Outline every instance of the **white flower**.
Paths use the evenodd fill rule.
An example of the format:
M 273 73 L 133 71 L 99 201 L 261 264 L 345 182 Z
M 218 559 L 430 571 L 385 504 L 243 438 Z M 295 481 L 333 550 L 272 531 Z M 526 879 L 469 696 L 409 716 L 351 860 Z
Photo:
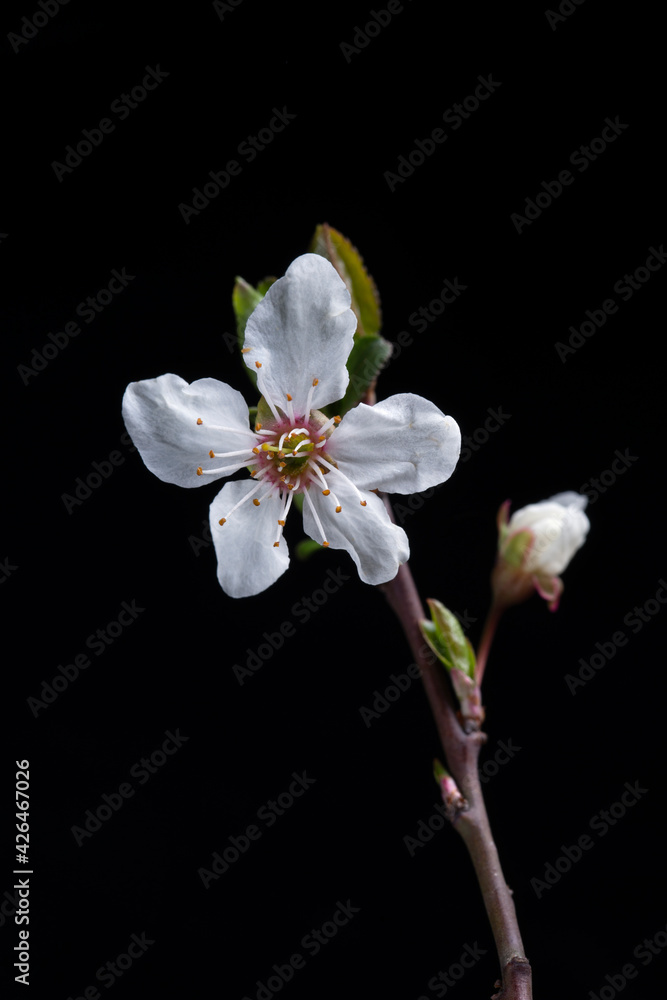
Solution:
M 432 403 L 414 394 L 398 394 L 370 407 L 361 403 L 343 417 L 326 418 L 319 409 L 343 397 L 349 380 L 346 361 L 351 350 L 357 322 L 347 288 L 331 264 L 318 254 L 306 254 L 293 261 L 283 278 L 275 282 L 248 319 L 245 334 L 244 360 L 257 374 L 262 420 L 250 430 L 247 405 L 239 391 L 209 377 L 189 384 L 173 373 L 129 384 L 123 398 L 125 424 L 148 469 L 164 481 L 191 488 L 250 467 L 252 479 L 228 482 L 211 504 L 210 521 L 218 562 L 218 579 L 224 591 L 232 597 L 254 596 L 267 588 L 288 568 L 289 558 L 282 530 L 295 495 L 302 493 L 304 530 L 320 544 L 349 551 L 364 582 L 378 585 L 392 579 L 410 554 L 405 531 L 392 522 L 376 490 L 412 494 L 449 479 L 459 458 L 461 439 L 458 425 Z
M 509 500 L 500 508 L 498 520 L 499 532 L 499 556 L 494 575 L 494 587 L 501 602 L 507 604 L 523 600 L 535 589 L 548 602 L 551 610 L 556 610 L 563 588 L 560 576 L 584 542 L 591 524 L 584 511 L 588 501 L 586 496 L 572 492 L 565 492 L 518 510 L 508 520 Z

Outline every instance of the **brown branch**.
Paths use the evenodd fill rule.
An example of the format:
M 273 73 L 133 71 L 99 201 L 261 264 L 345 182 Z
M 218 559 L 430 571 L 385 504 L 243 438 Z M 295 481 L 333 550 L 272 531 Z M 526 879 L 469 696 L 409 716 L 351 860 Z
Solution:
M 446 758 L 447 766 L 467 802 L 467 808 L 456 812 L 451 818 L 452 824 L 462 837 L 471 856 L 493 933 L 502 973 L 502 987 L 493 1000 L 532 1000 L 532 978 L 530 964 L 525 956 L 511 893 L 505 881 L 490 827 L 478 775 L 478 756 L 486 737 L 481 731 L 463 732 L 450 688 L 443 668 L 424 642 L 418 623 L 426 616 L 407 563 L 401 566 L 396 578 L 381 587 L 402 625 L 421 675 Z

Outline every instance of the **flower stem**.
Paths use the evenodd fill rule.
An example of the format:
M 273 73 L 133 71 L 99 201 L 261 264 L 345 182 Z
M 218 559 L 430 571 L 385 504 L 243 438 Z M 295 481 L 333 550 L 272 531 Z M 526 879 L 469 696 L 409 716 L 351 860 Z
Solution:
M 477 686 L 480 687 L 484 673 L 488 656 L 495 634 L 496 630 L 504 609 L 503 606 L 494 600 L 488 613 L 484 626 L 476 658 L 476 671 L 475 673 Z
M 451 820 L 466 845 L 474 866 L 493 933 L 502 972 L 502 987 L 493 1000 L 532 1000 L 532 977 L 530 964 L 525 956 L 511 892 L 505 882 L 490 827 L 478 775 L 478 756 L 486 737 L 481 731 L 464 732 L 443 669 L 422 638 L 418 622 L 426 616 L 407 563 L 401 566 L 396 578 L 381 587 L 401 623 L 420 671 L 445 754 L 447 765 L 466 801 L 466 806 L 452 815 Z M 487 650 L 499 615 L 488 627 Z

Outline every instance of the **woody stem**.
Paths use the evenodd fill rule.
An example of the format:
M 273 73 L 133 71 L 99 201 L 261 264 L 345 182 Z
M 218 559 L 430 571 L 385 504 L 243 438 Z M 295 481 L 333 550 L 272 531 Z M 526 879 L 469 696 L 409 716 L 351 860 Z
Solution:
M 445 754 L 447 767 L 466 800 L 468 806 L 451 817 L 452 824 L 461 836 L 471 857 L 493 933 L 502 972 L 502 987 L 493 1000 L 532 1000 L 532 980 L 531 967 L 525 955 L 511 893 L 505 881 L 490 827 L 478 774 L 478 756 L 487 736 L 479 731 L 465 733 L 460 723 L 445 673 L 425 642 L 418 623 L 427 618 L 407 563 L 401 566 L 396 577 L 381 588 L 400 621 L 421 674 L 425 689 Z

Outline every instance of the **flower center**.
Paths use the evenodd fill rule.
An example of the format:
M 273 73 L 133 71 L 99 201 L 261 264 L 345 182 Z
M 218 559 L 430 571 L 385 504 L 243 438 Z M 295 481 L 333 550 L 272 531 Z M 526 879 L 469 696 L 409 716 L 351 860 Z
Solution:
M 335 493 L 336 483 L 344 484 L 356 494 L 361 506 L 366 507 L 367 501 L 357 487 L 342 473 L 326 450 L 327 440 L 341 420 L 339 415 L 328 419 L 319 410 L 311 410 L 298 425 L 291 405 L 292 397 L 287 393 L 288 412 L 281 414 L 274 405 L 270 407 L 271 415 L 265 419 L 266 425 L 256 421 L 255 432 L 248 431 L 248 445 L 244 449 L 218 453 L 210 451 L 209 457 L 223 460 L 236 459 L 233 465 L 204 470 L 200 465 L 196 475 L 218 475 L 238 470 L 240 463 L 247 465 L 254 483 L 250 490 L 217 521 L 221 528 L 237 509 L 251 500 L 254 507 L 260 507 L 265 499 L 273 506 L 276 502 L 277 528 L 273 547 L 279 546 L 287 514 L 295 494 L 302 494 L 315 523 L 323 546 L 329 546 L 315 503 L 310 495 L 311 488 L 325 496 L 336 514 L 342 513 L 342 505 Z M 326 479 L 332 472 L 334 481 L 331 489 Z M 218 431 L 233 430 L 225 427 L 210 428 Z M 317 386 L 319 380 L 313 379 L 313 389 Z M 203 421 L 198 417 L 197 424 L 203 426 Z M 261 399 L 258 414 L 263 409 Z

